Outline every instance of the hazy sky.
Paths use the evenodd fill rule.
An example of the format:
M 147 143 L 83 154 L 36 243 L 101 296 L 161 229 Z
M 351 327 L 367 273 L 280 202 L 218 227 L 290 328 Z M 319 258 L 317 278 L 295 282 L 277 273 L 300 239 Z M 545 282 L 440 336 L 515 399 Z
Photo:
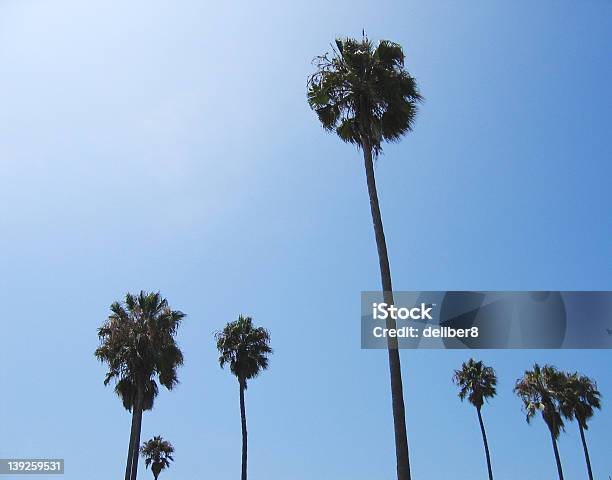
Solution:
M 154 411 L 144 413 L 142 439 L 161 434 L 176 446 L 175 463 L 161 479 L 234 479 L 240 474 L 240 429 L 237 380 L 219 368 L 212 333 L 242 312 L 270 330 L 275 351 L 269 369 L 247 390 L 250 477 L 262 480 L 393 479 L 395 466 L 386 352 L 359 349 L 360 291 L 379 288 L 378 266 L 361 157 L 356 149 L 325 133 L 306 104 L 305 91 L 312 57 L 326 51 L 336 35 L 362 35 L 399 41 L 425 98 L 412 135 L 386 148 L 376 167 L 395 287 L 400 290 L 492 289 L 612 289 L 611 206 L 612 6 L 611 1 L 271 2 L 0 0 L 0 299 L 3 311 L 0 344 L 0 457 L 65 457 L 67 480 L 122 478 L 131 419 L 110 387 L 103 387 L 104 367 L 95 360 L 96 328 L 106 319 L 109 304 L 129 291 L 160 290 L 173 307 L 189 314 L 178 337 L 186 359 L 176 391 L 161 391 Z M 476 412 L 457 398 L 451 372 L 473 353 L 498 369 L 500 394 L 484 409 L 496 479 L 544 480 L 556 475 L 550 439 L 541 419 L 528 426 L 511 386 L 535 360 L 595 376 L 604 395 L 604 411 L 595 417 L 587 434 L 596 478 L 612 474 L 612 383 L 609 351 L 402 351 L 409 438 L 414 479 L 484 479 L 486 470 Z M 571 424 L 559 444 L 567 480 L 586 478 L 577 425 Z M 141 463 L 140 478 L 151 476 Z

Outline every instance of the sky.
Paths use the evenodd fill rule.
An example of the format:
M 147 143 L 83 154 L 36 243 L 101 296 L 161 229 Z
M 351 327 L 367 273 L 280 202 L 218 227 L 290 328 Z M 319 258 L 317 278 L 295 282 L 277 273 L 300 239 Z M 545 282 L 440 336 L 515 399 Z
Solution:
M 401 290 L 612 290 L 611 207 L 612 3 L 605 1 L 322 1 L 268 2 L 0 0 L 0 302 L 3 308 L 0 342 L 0 457 L 65 457 L 66 480 L 122 478 L 131 418 L 104 379 L 105 367 L 94 358 L 98 328 L 107 317 L 110 304 L 128 292 L 159 291 L 187 316 L 177 338 L 186 358 L 176 390 L 160 392 L 154 411 L 144 413 L 142 440 L 161 434 L 176 447 L 175 462 L 161 479 L 235 479 L 240 473 L 240 424 L 237 380 L 219 367 L 212 333 L 242 313 L 269 329 L 274 352 L 268 369 L 247 390 L 250 478 L 276 480 L 395 478 L 395 461 L 386 352 L 360 350 L 360 291 L 379 289 L 378 265 L 360 151 L 323 131 L 306 102 L 306 77 L 313 72 L 312 57 L 327 51 L 336 36 L 360 36 L 363 28 L 372 40 L 389 39 L 403 44 L 408 68 L 425 98 L 412 133 L 396 144 L 386 146 L 375 167 L 395 289 Z M 486 467 L 475 409 L 460 402 L 450 377 L 463 361 L 474 355 L 497 369 L 499 394 L 483 409 L 496 479 L 552 480 L 557 473 L 547 430 L 540 418 L 528 426 L 512 385 L 535 361 L 582 372 L 598 380 L 605 408 L 592 419 L 587 435 L 595 477 L 612 475 L 610 351 L 401 351 L 412 470 L 415 479 L 485 479 Z M 558 443 L 567 480 L 587 478 L 577 425 L 570 424 Z M 139 479 L 151 476 L 141 463 Z

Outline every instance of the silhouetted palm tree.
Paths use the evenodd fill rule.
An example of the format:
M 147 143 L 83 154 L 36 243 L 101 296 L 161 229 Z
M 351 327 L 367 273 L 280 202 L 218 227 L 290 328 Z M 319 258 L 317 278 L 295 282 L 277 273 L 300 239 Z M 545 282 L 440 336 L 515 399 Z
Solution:
M 354 144 L 363 151 L 368 191 L 378 254 L 384 300 L 389 305 L 393 304 L 392 282 L 385 237 L 377 193 L 373 160 L 382 150 L 383 141 L 395 142 L 412 129 L 413 123 L 421 97 L 414 80 L 404 68 L 404 54 L 401 45 L 388 41 L 382 41 L 375 47 L 365 36 L 361 41 L 349 38 L 336 40 L 336 48 L 332 55 L 326 54 L 315 59 L 317 70 L 308 80 L 308 104 L 316 112 L 324 130 L 335 131 L 342 141 Z M 398 480 L 410 480 L 410 470 L 400 361 L 397 338 L 388 336 L 388 347 Z M 395 328 L 395 320 L 388 316 L 386 324 L 387 328 Z
M 242 461 L 241 480 L 247 480 L 247 428 L 244 393 L 247 388 L 247 381 L 259 375 L 260 372 L 268 368 L 268 355 L 273 352 L 269 345 L 270 337 L 268 331 L 261 327 L 254 327 L 251 318 L 240 315 L 237 321 L 228 323 L 223 330 L 214 334 L 217 342 L 217 348 L 220 354 L 219 361 L 221 368 L 228 364 L 231 372 L 238 379 L 239 385 L 242 437 Z
M 585 430 L 588 430 L 588 420 L 594 416 L 594 409 L 601 409 L 600 393 L 597 389 L 596 383 L 591 379 L 576 372 L 567 376 L 566 382 L 562 394 L 560 408 L 563 415 L 571 421 L 575 418 L 578 424 L 586 462 L 589 479 L 593 480 L 593 476 L 589 454 L 585 436 Z
M 471 359 L 467 362 L 464 362 L 461 369 L 454 372 L 453 381 L 460 387 L 459 396 L 462 401 L 467 398 L 470 403 L 476 407 L 479 422 L 483 439 L 488 470 L 489 479 L 493 480 L 493 476 L 489 448 L 481 410 L 485 400 L 495 396 L 497 380 L 495 372 L 493 368 L 485 366 L 483 362 Z
M 183 364 L 183 356 L 175 341 L 178 326 L 185 315 L 179 311 L 172 310 L 165 299 L 158 293 L 147 293 L 141 291 L 139 295 L 127 294 L 124 302 L 115 302 L 110 306 L 111 314 L 98 332 L 101 344 L 95 351 L 95 355 L 99 360 L 108 363 L 109 370 L 103 384 L 108 385 L 113 379 L 116 381 L 115 390 L 122 400 L 124 407 L 133 413 L 125 476 L 125 480 L 136 480 L 138 463 L 138 455 L 143 411 L 151 409 L 158 390 L 157 380 L 170 391 L 178 382 L 176 368 Z
M 526 371 L 522 379 L 517 380 L 514 391 L 522 399 L 528 424 L 539 411 L 543 419 L 548 427 L 551 437 L 558 472 L 559 480 L 563 480 L 563 472 L 557 444 L 557 440 L 561 431 L 564 430 L 564 423 L 560 412 L 559 399 L 564 386 L 565 376 L 554 367 L 549 365 L 541 367 L 536 363 L 531 371 Z
M 143 443 L 140 452 L 145 461 L 145 466 L 147 467 L 151 466 L 151 470 L 154 476 L 154 479 L 157 480 L 161 471 L 169 467 L 171 461 L 174 461 L 172 454 L 174 453 L 174 448 L 171 443 L 165 440 L 160 436 L 154 436 L 153 438 Z

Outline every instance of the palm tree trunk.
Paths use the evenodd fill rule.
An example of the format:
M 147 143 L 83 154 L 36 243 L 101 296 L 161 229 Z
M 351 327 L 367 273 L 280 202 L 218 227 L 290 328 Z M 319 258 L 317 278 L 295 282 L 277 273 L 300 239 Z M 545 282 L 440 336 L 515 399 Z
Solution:
M 486 457 L 488 470 L 489 480 L 493 480 L 492 468 L 488 443 L 483 419 L 482 420 L 481 408 L 477 408 L 478 417 L 482 435 L 483 439 Z
M 559 477 L 559 480 L 564 480 L 561 462 L 557 445 L 557 442 L 555 437 L 551 430 L 550 432 L 552 441 L 555 458 Z
M 588 472 L 589 480 L 593 480 L 593 477 L 591 465 L 590 458 L 586 441 L 585 437 L 584 430 L 580 421 L 578 421 L 579 428 L 585 456 L 587 467 Z
M 131 475 L 133 456 L 133 447 L 135 434 L 136 416 L 136 412 L 134 406 L 132 406 L 132 416 L 130 436 L 128 451 L 127 463 L 126 467 L 125 476 L 125 480 L 131 480 Z
M 246 386 L 244 380 L 239 380 L 240 388 L 240 409 L 241 415 L 242 437 L 242 465 L 241 480 L 247 480 L 247 428 L 245 406 L 245 402 L 244 393 Z
M 140 386 L 137 394 L 136 403 L 134 407 L 134 411 L 136 419 L 135 425 L 134 436 L 134 440 L 132 446 L 132 463 L 131 480 L 136 480 L 137 474 L 139 454 L 140 440 L 142 421 L 142 417 L 143 409 L 142 411 L 143 397 L 143 390 Z
M 411 480 L 407 439 L 401 368 L 397 338 L 388 336 L 388 355 L 390 374 L 396 453 L 397 473 L 398 480 Z M 372 217 L 378 253 L 384 301 L 389 305 L 394 304 L 390 270 L 385 237 L 378 199 L 376 185 L 372 155 L 372 147 L 364 134 L 362 141 L 368 190 Z M 385 326 L 390 329 L 396 329 L 396 322 L 388 314 Z

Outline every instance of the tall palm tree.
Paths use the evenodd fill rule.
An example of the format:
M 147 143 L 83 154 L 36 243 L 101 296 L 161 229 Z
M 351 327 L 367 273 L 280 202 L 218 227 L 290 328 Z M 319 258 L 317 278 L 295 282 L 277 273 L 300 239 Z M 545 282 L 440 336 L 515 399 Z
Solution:
M 516 382 L 514 392 L 522 399 L 524 409 L 527 415 L 526 419 L 529 424 L 538 411 L 540 412 L 549 430 L 551 438 L 558 472 L 559 480 L 563 480 L 563 472 L 557 444 L 557 440 L 561 431 L 565 429 L 560 410 L 560 396 L 564 387 L 565 377 L 563 373 L 558 371 L 554 366 L 546 365 L 542 368 L 536 363 L 531 371 L 525 371 L 524 376 Z
M 333 53 L 315 57 L 317 71 L 308 78 L 308 103 L 316 113 L 324 129 L 328 131 L 335 131 L 341 140 L 355 145 L 363 151 L 367 184 L 378 255 L 384 301 L 389 305 L 393 304 L 392 282 L 386 243 L 377 192 L 374 170 L 374 161 L 381 152 L 383 141 L 397 142 L 406 133 L 411 131 L 421 97 L 414 78 L 404 69 L 404 52 L 399 44 L 384 40 L 375 47 L 365 35 L 361 41 L 349 38 L 336 40 Z M 397 338 L 387 337 L 397 464 L 397 476 L 399 480 L 410 480 L 410 470 L 400 361 Z M 388 316 L 386 323 L 387 328 L 395 328 L 395 320 Z
M 228 364 L 231 372 L 238 380 L 239 388 L 242 435 L 242 461 L 241 480 L 247 480 L 247 427 L 245 407 L 245 391 L 247 387 L 247 381 L 254 378 L 268 368 L 268 355 L 273 352 L 269 345 L 270 336 L 267 330 L 261 327 L 254 327 L 251 317 L 239 315 L 238 320 L 226 324 L 223 330 L 215 333 L 217 348 L 220 354 L 219 361 L 221 368 Z
M 160 436 L 154 436 L 153 438 L 143 443 L 140 452 L 145 461 L 145 465 L 148 469 L 150 465 L 155 480 L 157 480 L 161 471 L 169 467 L 171 461 L 175 461 L 172 455 L 174 452 L 174 448 L 171 443 L 165 440 Z
M 496 394 L 497 377 L 493 368 L 485 366 L 483 362 L 471 359 L 467 362 L 464 362 L 461 369 L 455 371 L 453 377 L 455 384 L 459 386 L 459 396 L 462 401 L 466 398 L 476 408 L 485 450 L 489 479 L 493 480 L 493 476 L 489 448 L 484 424 L 481 412 L 485 399 L 493 398 Z
M 158 393 L 158 382 L 170 390 L 178 383 L 177 369 L 183 362 L 183 356 L 175 340 L 177 330 L 185 314 L 170 308 L 166 299 L 162 298 L 160 293 L 147 293 L 142 291 L 137 295 L 127 293 L 123 302 L 115 302 L 110 306 L 111 313 L 103 325 L 97 331 L 101 343 L 94 355 L 101 361 L 107 363 L 109 368 L 104 381 L 105 386 L 115 379 L 115 391 L 121 399 L 125 408 L 132 413 L 132 419 L 125 476 L 125 480 L 136 480 L 138 464 L 138 457 L 143 411 L 152 409 L 154 400 Z
M 588 420 L 592 418 L 594 414 L 594 409 L 601 409 L 600 393 L 597 389 L 596 382 L 588 377 L 580 374 L 577 372 L 567 376 L 565 387 L 562 392 L 560 408 L 562 413 L 567 419 L 572 420 L 575 418 L 578 424 L 586 462 L 589 479 L 593 480 L 593 476 L 589 454 L 585 436 L 585 430 L 588 430 Z

